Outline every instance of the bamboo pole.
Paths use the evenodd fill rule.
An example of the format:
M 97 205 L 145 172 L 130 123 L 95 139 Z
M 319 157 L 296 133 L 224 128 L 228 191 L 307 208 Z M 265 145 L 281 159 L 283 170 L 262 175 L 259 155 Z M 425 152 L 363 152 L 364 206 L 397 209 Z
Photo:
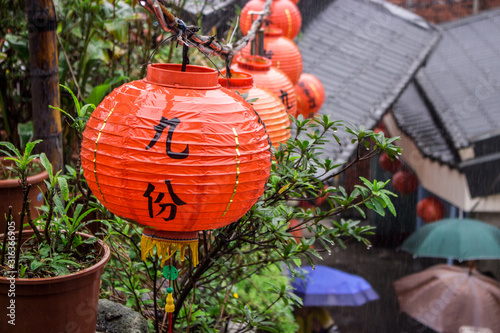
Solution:
M 57 22 L 55 10 L 52 0 L 26 0 L 26 6 L 29 35 L 28 33 L 29 42 L 30 66 L 32 102 L 32 115 L 34 130 L 34 139 L 44 140 L 34 149 L 45 152 L 52 164 L 55 171 L 62 169 L 63 164 L 62 151 L 62 138 L 61 119 L 59 111 L 49 108 L 49 104 L 59 108 L 59 76 L 57 42 Z

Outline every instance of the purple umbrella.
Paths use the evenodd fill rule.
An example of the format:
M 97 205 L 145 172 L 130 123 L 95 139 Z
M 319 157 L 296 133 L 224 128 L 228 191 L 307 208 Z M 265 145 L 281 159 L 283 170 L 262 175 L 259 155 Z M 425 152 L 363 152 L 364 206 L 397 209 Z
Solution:
M 304 306 L 359 306 L 379 298 L 378 294 L 374 291 L 369 283 L 361 277 L 343 272 L 332 268 L 320 265 L 316 265 L 314 270 L 310 267 L 301 267 L 305 272 L 305 278 L 295 278 L 291 286 L 295 288 L 295 294 L 302 298 Z

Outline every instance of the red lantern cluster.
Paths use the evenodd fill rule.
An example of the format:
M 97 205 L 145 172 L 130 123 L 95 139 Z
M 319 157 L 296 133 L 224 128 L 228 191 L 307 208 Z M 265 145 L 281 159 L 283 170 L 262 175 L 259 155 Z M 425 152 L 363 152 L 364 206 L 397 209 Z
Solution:
M 304 118 L 312 118 L 318 112 L 322 105 L 325 99 L 325 91 L 323 86 L 321 82 L 318 78 L 311 74 L 306 73 L 302 73 L 297 84 L 296 84 L 294 88 L 296 93 L 297 103 L 297 114 L 302 114 Z
M 289 0 L 274 0 L 271 5 L 271 13 L 266 19 L 271 27 L 276 27 L 281 29 L 285 37 L 292 39 L 296 37 L 300 30 L 302 22 L 302 17 L 300 12 L 295 3 Z M 246 35 L 250 29 L 253 22 L 253 18 L 251 12 L 259 12 L 264 8 L 265 0 L 250 0 L 242 9 L 240 19 L 240 28 L 243 34 Z
M 84 175 L 92 192 L 104 206 L 117 215 L 145 226 L 141 243 L 143 258 L 152 253 L 155 245 L 159 256 L 166 260 L 177 249 L 181 249 L 181 260 L 186 246 L 190 247 L 193 254 L 193 265 L 197 262 L 197 249 L 198 231 L 218 228 L 238 220 L 261 196 L 270 173 L 271 157 L 269 136 L 264 125 L 249 103 L 232 91 L 219 87 L 217 71 L 211 68 L 188 65 L 185 72 L 181 72 L 181 65 L 169 64 L 148 65 L 147 78 L 122 85 L 107 96 L 91 115 L 83 135 L 81 156 Z
M 404 195 L 410 194 L 414 192 L 418 189 L 419 184 L 418 179 L 414 173 L 408 169 L 405 168 L 401 170 L 394 174 L 393 181 L 393 186 L 395 190 Z
M 382 153 L 380 157 L 379 158 L 379 164 L 382 169 L 388 172 L 393 173 L 397 172 L 401 167 L 401 162 L 397 159 L 396 158 L 392 160 L 390 158 L 386 153 Z
M 443 202 L 438 198 L 434 196 L 430 196 L 421 200 L 417 205 L 417 214 L 424 222 L 429 223 L 437 221 L 443 219 L 445 215 L 445 206 Z

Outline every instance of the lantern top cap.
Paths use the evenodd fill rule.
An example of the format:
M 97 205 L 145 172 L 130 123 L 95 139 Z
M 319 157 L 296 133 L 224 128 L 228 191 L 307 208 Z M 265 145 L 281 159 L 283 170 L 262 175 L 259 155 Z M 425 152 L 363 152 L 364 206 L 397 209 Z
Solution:
M 245 88 L 249 89 L 253 87 L 253 76 L 248 73 L 236 71 L 231 71 L 231 78 L 223 77 L 219 77 L 219 84 L 224 87 L 229 89 L 234 88 Z M 222 74 L 226 74 L 226 70 L 221 70 Z
M 202 66 L 186 65 L 186 71 L 182 72 L 182 64 L 174 64 L 161 63 L 157 64 L 149 64 L 147 70 L 147 75 L 144 81 L 153 84 L 177 88 L 198 89 L 215 89 L 219 87 L 218 82 L 218 74 L 216 70 L 211 68 Z
M 240 56 L 236 57 L 235 60 L 238 65 L 243 69 L 246 69 L 258 71 L 268 71 L 271 67 L 272 61 L 264 57 L 255 55 L 250 55 L 252 56 L 245 56 L 247 57 Z

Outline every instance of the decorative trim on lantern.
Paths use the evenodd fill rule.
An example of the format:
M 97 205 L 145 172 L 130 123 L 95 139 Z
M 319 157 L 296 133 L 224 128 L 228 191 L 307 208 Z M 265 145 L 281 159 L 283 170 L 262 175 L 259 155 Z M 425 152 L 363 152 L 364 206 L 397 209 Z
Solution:
M 93 161 L 95 181 L 98 188 L 101 196 L 106 203 L 106 200 L 101 190 L 100 185 L 97 178 L 97 169 L 96 160 L 97 156 L 98 142 L 101 136 L 103 130 L 107 123 L 107 121 L 115 109 L 113 108 L 106 117 L 101 128 L 98 133 L 95 143 L 94 156 Z
M 236 163 L 236 179 L 233 193 L 225 211 L 222 216 L 225 216 L 229 209 L 232 203 L 237 190 L 238 183 L 239 183 L 240 168 L 240 164 L 239 155 L 240 157 L 239 146 L 238 135 L 235 128 L 232 128 L 232 129 L 235 136 L 236 149 L 235 147 L 236 153 L 236 157 L 235 155 Z
M 162 259 L 161 263 L 162 267 L 168 259 L 172 257 L 174 253 L 178 250 L 180 251 L 180 260 L 184 262 L 186 249 L 188 246 L 191 250 L 193 267 L 197 266 L 199 262 L 198 257 L 198 232 L 171 232 L 159 230 L 155 230 L 150 228 L 144 228 L 141 240 L 141 254 L 142 260 L 146 260 L 148 254 L 153 257 L 154 255 L 154 249 L 156 246 L 158 257 Z
M 292 36 L 292 26 L 293 22 L 292 21 L 291 14 L 288 8 L 286 8 L 285 11 L 286 17 L 287 15 L 288 25 L 288 32 L 287 36 Z

